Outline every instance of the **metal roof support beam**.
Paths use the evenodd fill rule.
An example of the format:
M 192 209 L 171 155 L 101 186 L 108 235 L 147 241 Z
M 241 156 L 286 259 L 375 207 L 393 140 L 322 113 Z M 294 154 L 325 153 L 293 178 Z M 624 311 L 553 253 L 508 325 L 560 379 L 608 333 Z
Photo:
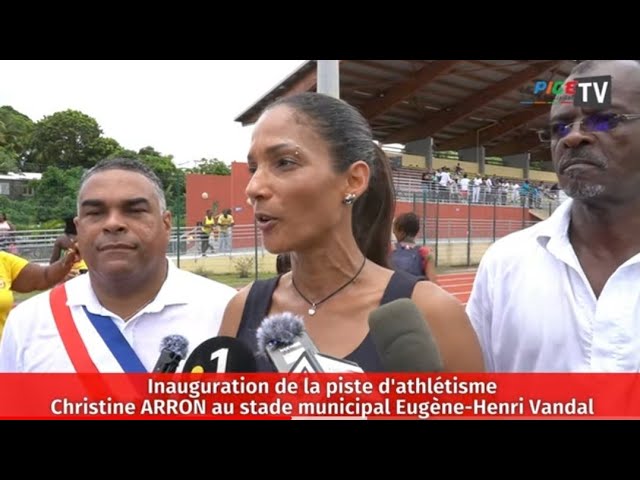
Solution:
M 417 72 L 409 79 L 401 83 L 396 84 L 383 93 L 383 95 L 369 101 L 360 108 L 361 112 L 369 121 L 388 110 L 396 104 L 414 93 L 426 84 L 432 81 L 436 78 L 451 71 L 455 65 L 460 62 L 457 60 L 437 60 L 430 63 Z
M 524 153 L 536 147 L 540 146 L 541 143 L 536 132 L 532 132 L 519 139 L 507 143 L 501 144 L 491 147 L 486 147 L 486 152 L 487 156 L 501 156 L 512 155 L 518 153 Z
M 495 124 L 490 126 L 485 130 L 480 133 L 479 140 L 480 145 L 483 145 L 494 139 L 506 134 L 515 129 L 543 115 L 548 114 L 551 105 L 531 105 L 523 109 L 500 120 Z M 477 144 L 476 131 L 472 131 L 461 136 L 442 143 L 438 145 L 438 150 L 457 150 Z
M 432 115 L 419 123 L 391 134 L 385 139 L 385 143 L 405 143 L 409 141 L 433 135 L 443 128 L 457 121 L 470 115 L 477 110 L 499 97 L 517 88 L 523 84 L 534 79 L 560 62 L 555 60 L 541 62 L 530 66 L 519 72 L 482 90 L 459 102 L 451 108 Z

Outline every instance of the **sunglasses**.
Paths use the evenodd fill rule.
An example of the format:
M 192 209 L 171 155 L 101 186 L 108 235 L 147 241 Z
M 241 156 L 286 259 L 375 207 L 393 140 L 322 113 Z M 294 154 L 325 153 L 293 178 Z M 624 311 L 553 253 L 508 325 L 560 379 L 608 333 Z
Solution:
M 640 119 L 640 114 L 624 114 L 602 113 L 597 113 L 585 117 L 581 120 L 572 122 L 557 121 L 551 124 L 549 128 L 538 131 L 538 135 L 541 142 L 547 142 L 556 141 L 568 135 L 577 123 L 584 132 L 608 132 L 624 122 L 633 120 Z

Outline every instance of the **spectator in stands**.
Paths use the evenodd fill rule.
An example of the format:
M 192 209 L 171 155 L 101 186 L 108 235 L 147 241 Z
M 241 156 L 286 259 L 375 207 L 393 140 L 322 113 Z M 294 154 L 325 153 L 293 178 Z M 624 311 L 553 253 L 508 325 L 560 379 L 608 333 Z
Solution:
M 394 209 L 394 195 L 391 173 L 386 155 L 374 142 L 370 126 L 358 110 L 340 99 L 313 92 L 283 97 L 265 109 L 256 123 L 248 156 L 248 166 L 253 175 L 245 191 L 253 204 L 265 248 L 272 253 L 291 252 L 291 271 L 284 275 L 257 281 L 239 292 L 227 308 L 220 335 L 237 336 L 256 351 L 256 330 L 266 315 L 287 311 L 303 316 L 310 337 L 321 352 L 356 362 L 364 371 L 384 371 L 384 366 L 368 333 L 368 315 L 381 304 L 400 298 L 412 298 L 430 326 L 440 350 L 446 371 L 482 371 L 483 365 L 476 337 L 459 302 L 435 284 L 388 268 L 389 241 Z M 258 359 L 261 370 L 274 370 L 262 354 Z
M 529 208 L 532 204 L 533 192 L 533 188 L 528 179 L 523 182 L 520 188 L 519 193 L 521 201 L 521 205 L 526 208 Z
M 436 270 L 432 253 L 430 248 L 425 245 L 417 245 L 415 239 L 419 232 L 420 226 L 420 222 L 416 214 L 412 212 L 408 212 L 400 215 L 394 221 L 393 231 L 396 238 L 396 243 L 391 255 L 391 266 L 397 270 L 402 270 L 415 276 L 422 277 L 435 283 L 438 283 Z
M 466 202 L 470 201 L 469 196 L 469 190 L 470 180 L 467 173 L 464 173 L 462 178 L 458 181 L 459 185 L 459 191 L 462 202 Z
M 517 181 L 514 180 L 510 187 L 511 189 L 511 203 L 516 204 L 519 202 L 520 196 L 520 186 Z
M 440 193 L 439 198 L 444 201 L 450 201 L 450 185 L 452 182 L 448 167 L 443 167 L 441 171 L 439 182 L 440 189 Z
M 429 172 L 427 171 L 426 171 L 422 173 L 421 180 L 421 187 L 423 190 L 427 190 L 430 182 L 431 181 Z
M 483 187 L 483 183 L 482 176 L 478 173 L 477 173 L 473 181 L 472 192 L 472 202 L 475 203 L 479 203 L 480 201 L 480 194 Z
M 550 129 L 541 133 L 541 138 L 550 141 L 553 165 L 562 188 L 571 198 L 560 205 L 547 220 L 503 238 L 492 245 L 482 259 L 467 308 L 468 313 L 481 340 L 488 369 L 495 371 L 583 372 L 638 372 L 640 368 L 640 222 L 640 116 L 640 64 L 634 60 L 585 61 L 575 67 L 566 81 L 581 77 L 611 76 L 611 106 L 600 109 L 576 107 L 572 102 L 553 103 L 550 114 Z

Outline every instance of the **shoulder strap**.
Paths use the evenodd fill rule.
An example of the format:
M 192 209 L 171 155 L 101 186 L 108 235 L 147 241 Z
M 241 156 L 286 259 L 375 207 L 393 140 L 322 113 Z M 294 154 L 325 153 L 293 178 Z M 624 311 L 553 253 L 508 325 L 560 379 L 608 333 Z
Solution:
M 248 294 L 245 304 L 239 329 L 247 329 L 252 330 L 258 327 L 271 307 L 272 296 L 279 281 L 279 276 L 267 279 L 255 281 L 252 286 Z
M 382 305 L 401 298 L 411 298 L 415 284 L 424 278 L 416 277 L 401 271 L 395 271 L 391 278 L 383 295 L 383 297 L 380 303 Z
M 81 338 L 71 314 L 70 308 L 66 305 L 67 299 L 65 287 L 61 284 L 53 288 L 50 292 L 50 304 L 53 316 L 61 338 L 73 365 L 77 373 L 98 373 L 98 370 L 91 358 Z

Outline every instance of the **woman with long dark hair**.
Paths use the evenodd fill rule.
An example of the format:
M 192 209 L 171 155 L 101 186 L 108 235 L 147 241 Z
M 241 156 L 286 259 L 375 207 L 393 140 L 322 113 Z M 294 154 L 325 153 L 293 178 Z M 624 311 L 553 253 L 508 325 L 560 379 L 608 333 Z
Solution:
M 256 331 L 265 316 L 286 311 L 304 316 L 307 333 L 322 353 L 356 362 L 364 371 L 383 371 L 384 367 L 369 334 L 368 317 L 380 305 L 399 298 L 411 298 L 425 317 L 438 345 L 445 369 L 449 371 L 482 371 L 484 366 L 478 341 L 461 304 L 438 286 L 402 272 L 395 272 L 387 265 L 394 207 L 394 195 L 390 167 L 385 154 L 374 142 L 368 122 L 357 110 L 342 100 L 318 93 L 305 93 L 282 98 L 264 111 L 255 127 L 247 162 L 252 176 L 246 189 L 267 251 L 274 253 L 290 252 L 291 271 L 268 280 L 257 281 L 240 292 L 228 305 L 219 335 L 237 336 L 256 351 Z M 259 358 L 260 370 L 273 370 L 265 358 Z

